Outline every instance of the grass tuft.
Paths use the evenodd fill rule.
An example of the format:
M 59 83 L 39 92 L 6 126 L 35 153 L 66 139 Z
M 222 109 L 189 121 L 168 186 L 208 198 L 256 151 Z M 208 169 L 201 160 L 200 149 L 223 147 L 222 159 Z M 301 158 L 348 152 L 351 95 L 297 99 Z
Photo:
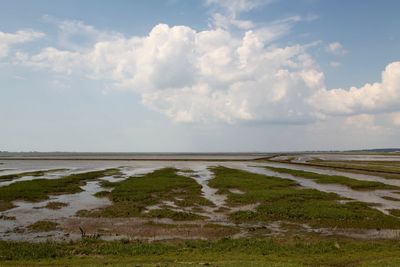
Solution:
M 38 221 L 28 226 L 28 229 L 35 232 L 46 232 L 56 230 L 56 229 L 58 225 L 57 223 L 49 221 L 41 220 L 42 221 Z
M 46 206 L 45 207 L 45 208 L 55 210 L 61 209 L 62 208 L 68 206 L 68 204 L 67 203 L 59 202 L 48 202 Z

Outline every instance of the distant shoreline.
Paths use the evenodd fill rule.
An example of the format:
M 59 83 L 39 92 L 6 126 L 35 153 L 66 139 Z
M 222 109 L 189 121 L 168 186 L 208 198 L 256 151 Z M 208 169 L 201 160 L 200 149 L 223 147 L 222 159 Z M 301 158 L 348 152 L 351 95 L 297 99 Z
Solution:
M 16 152 L 0 151 L 0 160 L 71 160 L 110 161 L 249 161 L 262 159 L 284 155 L 323 154 L 336 154 L 359 155 L 383 155 L 400 156 L 399 149 L 391 148 L 386 149 L 337 151 L 312 151 L 262 152 L 202 152 L 198 153 L 190 152 L 169 152 L 85 152 Z
M 6 158 L 0 157 L 0 160 L 8 161 L 11 160 L 55 160 L 60 161 L 64 160 L 81 161 L 252 161 L 260 159 L 265 157 L 257 158 L 214 158 L 189 158 L 185 159 L 181 158 L 50 158 L 30 157 L 26 157 L 20 158 L 8 157 Z
M 96 160 L 103 161 L 101 160 L 110 161 L 243 161 L 254 160 L 262 158 L 269 157 L 276 155 L 275 153 L 61 153 L 46 153 L 40 152 L 38 153 L 0 153 L 0 160 Z

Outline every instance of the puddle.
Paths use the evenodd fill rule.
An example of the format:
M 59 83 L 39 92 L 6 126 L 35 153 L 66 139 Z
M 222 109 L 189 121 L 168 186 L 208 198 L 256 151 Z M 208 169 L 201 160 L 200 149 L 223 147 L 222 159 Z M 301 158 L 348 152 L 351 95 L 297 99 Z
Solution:
M 202 195 L 207 199 L 211 201 L 217 208 L 224 207 L 225 207 L 227 196 L 223 195 L 217 193 L 218 190 L 210 187 L 208 185 L 208 181 L 214 177 L 214 174 L 208 169 L 211 165 L 204 165 L 200 166 L 194 166 L 189 169 L 193 172 L 186 172 L 182 171 L 178 172 L 179 175 L 186 176 L 195 179 L 202 187 Z
M 204 206 L 200 207 L 205 211 L 195 213 L 209 218 L 208 220 L 214 222 L 228 222 L 228 217 L 226 212 L 220 212 L 221 207 L 223 209 L 229 208 L 226 205 L 227 196 L 217 193 L 218 190 L 209 186 L 207 182 L 215 176 L 208 168 L 216 165 L 208 163 L 202 165 L 198 164 L 194 165 L 189 168 L 181 169 L 178 174 L 192 178 L 197 181 L 197 183 L 201 185 L 202 196 L 210 201 L 214 204 L 214 207 Z M 188 172 L 184 171 L 186 170 L 191 170 Z
M 111 204 L 111 202 L 106 198 L 98 198 L 92 195 L 104 189 L 99 185 L 99 181 L 93 181 L 91 182 L 87 182 L 86 185 L 81 187 L 84 191 L 74 194 L 52 196 L 47 200 L 39 202 L 33 202 L 18 201 L 12 202 L 18 207 L 2 212 L 0 215 L 13 216 L 17 219 L 15 220 L 0 221 L 0 239 L 18 239 L 19 234 L 13 232 L 14 228 L 20 228 L 25 227 L 40 220 L 61 221 L 64 219 L 75 215 L 78 210 L 87 209 L 87 210 L 96 209 Z M 55 210 L 44 208 L 48 202 L 60 202 L 67 203 L 68 206 Z M 38 235 L 42 235 L 45 233 L 32 233 L 33 236 Z M 26 235 L 25 231 L 22 235 Z
M 251 204 L 240 206 L 231 207 L 229 213 L 232 213 L 240 211 L 255 211 L 255 209 L 261 204 L 259 203 L 254 203 L 256 204 Z
M 244 194 L 246 193 L 238 189 L 229 189 L 229 192 L 236 194 Z

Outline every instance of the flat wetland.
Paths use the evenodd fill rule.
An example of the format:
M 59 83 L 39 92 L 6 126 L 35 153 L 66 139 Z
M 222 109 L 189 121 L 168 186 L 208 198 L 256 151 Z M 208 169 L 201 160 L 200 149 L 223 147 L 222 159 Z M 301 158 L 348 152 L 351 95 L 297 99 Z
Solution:
M 87 266 L 108 264 L 122 266 L 134 264 L 138 266 L 314 266 L 400 266 L 400 157 L 397 153 L 368 154 L 344 153 L 248 154 L 63 154 L 0 154 L 0 266 L 42 265 Z

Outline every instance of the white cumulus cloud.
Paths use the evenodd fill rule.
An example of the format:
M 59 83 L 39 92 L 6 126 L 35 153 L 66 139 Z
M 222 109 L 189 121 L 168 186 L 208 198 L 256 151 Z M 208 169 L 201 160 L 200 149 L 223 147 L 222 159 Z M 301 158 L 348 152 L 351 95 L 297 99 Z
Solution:
M 186 122 L 217 120 L 232 123 L 239 121 L 252 121 L 282 123 L 302 123 L 314 119 L 314 114 L 306 99 L 315 93 L 323 84 L 324 76 L 302 45 L 296 45 L 284 47 L 266 46 L 261 35 L 253 31 L 247 31 L 241 36 L 234 36 L 228 30 L 218 29 L 197 31 L 185 26 L 171 26 L 160 24 L 153 28 L 147 36 L 125 38 L 121 36 L 105 41 L 96 42 L 91 49 L 83 51 L 70 51 L 53 48 L 45 48 L 37 55 L 17 54 L 18 60 L 27 65 L 43 68 L 48 68 L 59 73 L 84 73 L 92 79 L 107 79 L 116 87 L 134 91 L 141 95 L 144 105 L 166 115 L 175 121 Z
M 229 13 L 234 14 L 245 12 L 249 11 L 263 5 L 269 4 L 270 3 L 274 1 L 272 0 L 206 0 L 206 4 L 211 5 L 216 5 L 221 7 L 227 10 Z
M 388 65 L 382 74 L 382 81 L 360 87 L 327 89 L 324 80 L 324 74 L 307 50 L 320 42 L 303 45 L 296 44 L 280 47 L 272 42 L 280 35 L 269 28 L 261 27 L 239 33 L 218 27 L 207 30 L 198 31 L 186 26 L 169 26 L 165 24 L 156 25 L 147 35 L 126 37 L 120 33 L 102 32 L 81 22 L 63 23 L 61 36 L 74 36 L 76 32 L 83 30 L 93 37 L 83 50 L 81 47 L 66 49 L 51 47 L 44 48 L 38 54 L 16 53 L 16 61 L 28 66 L 51 70 L 60 75 L 83 75 L 90 79 L 106 81 L 109 88 L 134 91 L 140 96 L 144 105 L 167 116 L 177 122 L 199 122 L 222 121 L 228 123 L 244 122 L 261 123 L 304 123 L 339 115 L 353 116 L 365 114 L 392 113 L 400 111 L 400 62 L 394 62 Z M 284 29 L 278 32 L 287 32 L 283 26 L 303 19 L 296 16 L 271 23 Z M 354 119 L 363 118 L 365 122 L 370 116 L 361 116 Z
M 366 113 L 381 113 L 400 110 L 400 62 L 394 62 L 389 64 L 382 73 L 382 81 L 371 84 L 366 84 L 360 88 L 354 87 L 347 89 L 343 89 L 341 88 L 328 90 L 324 89 L 318 91 L 310 100 L 315 108 L 326 114 L 337 115 L 346 115 Z
M 253 28 L 257 25 L 253 22 L 249 20 L 238 19 L 240 13 L 247 12 L 267 4 L 268 4 L 274 1 L 270 0 L 206 0 L 205 3 L 209 6 L 214 6 L 219 8 L 223 13 L 217 12 L 211 15 L 212 26 L 218 28 L 228 29 L 232 27 L 244 30 L 248 30 Z
M 24 43 L 43 37 L 45 34 L 43 33 L 31 30 L 21 30 L 14 33 L 10 33 L 2 32 L 0 30 L 0 58 L 6 57 L 9 53 L 9 50 L 12 45 Z
M 347 53 L 347 51 L 340 42 L 335 42 L 328 44 L 325 48 L 327 52 L 338 55 L 343 55 Z

